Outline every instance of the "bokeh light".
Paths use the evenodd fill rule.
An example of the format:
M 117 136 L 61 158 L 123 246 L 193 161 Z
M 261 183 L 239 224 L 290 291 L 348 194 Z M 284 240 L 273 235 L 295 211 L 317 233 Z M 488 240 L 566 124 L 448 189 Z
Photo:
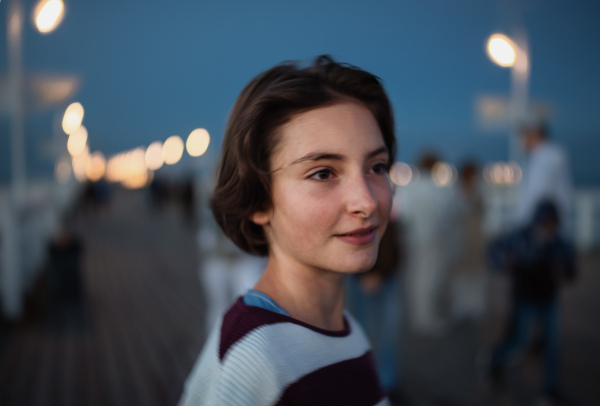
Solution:
M 96 152 L 92 153 L 86 163 L 86 174 L 88 179 L 93 182 L 100 180 L 104 176 L 106 167 L 106 160 L 103 154 L 98 151 L 94 151 Z
M 82 124 L 77 131 L 69 136 L 67 143 L 67 150 L 71 156 L 76 156 L 82 153 L 86 147 L 88 135 L 87 129 Z
M 146 187 L 152 182 L 153 178 L 153 171 L 145 171 L 129 177 L 123 180 L 122 183 L 123 186 L 129 189 L 137 189 L 141 188 Z
M 413 176 L 413 172 L 409 164 L 402 162 L 395 162 L 392 166 L 390 170 L 390 178 L 392 182 L 396 185 L 401 186 L 405 186 L 411 183 Z
M 84 114 L 84 110 L 81 104 L 76 102 L 68 106 L 64 114 L 62 124 L 63 131 L 67 134 L 71 134 L 77 131 L 81 125 L 83 118 Z
M 511 67 L 515 64 L 516 54 L 512 41 L 507 37 L 501 34 L 494 34 L 489 38 L 487 46 L 488 55 L 494 62 L 503 67 Z
M 127 173 L 131 176 L 136 175 L 147 172 L 147 168 L 145 160 L 146 152 L 143 147 L 138 147 L 128 153 L 127 158 L 126 167 L 127 165 Z
M 120 182 L 120 176 L 122 165 L 122 154 L 120 153 L 111 157 L 108 161 L 106 173 L 106 179 L 110 182 Z
M 204 154 L 209 146 L 210 140 L 210 136 L 207 130 L 203 128 L 193 130 L 188 137 L 186 144 L 186 148 L 189 155 L 193 157 L 198 157 Z
M 483 170 L 483 177 L 486 183 L 494 185 L 514 185 L 519 183 L 522 178 L 522 170 L 519 164 L 515 162 L 503 163 L 505 162 L 494 162 L 486 165 Z
M 173 165 L 177 163 L 181 159 L 184 149 L 184 144 L 181 138 L 177 135 L 173 135 L 166 140 L 163 145 L 162 154 L 165 164 L 169 165 Z
M 155 141 L 150 144 L 147 149 L 145 155 L 145 161 L 146 165 L 149 170 L 156 170 L 160 169 L 163 165 L 164 161 L 162 153 L 163 145 L 161 141 Z
M 41 0 L 36 6 L 34 10 L 34 22 L 39 32 L 45 34 L 49 33 L 55 29 L 60 23 L 64 15 L 64 5 L 62 0 Z
M 78 182 L 85 182 L 87 179 L 87 172 L 86 174 L 87 166 L 87 162 L 89 158 L 89 147 L 85 145 L 83 152 L 77 155 L 72 157 L 72 163 L 73 173 Z
M 438 186 L 447 186 L 452 184 L 456 179 L 457 172 L 455 168 L 451 165 L 447 163 L 443 162 L 437 162 L 433 167 L 431 173 L 432 179 L 434 183 Z
M 142 147 L 139 147 L 133 150 L 122 152 L 111 157 L 106 166 L 106 179 L 110 182 L 119 182 L 125 187 L 131 189 L 135 189 L 148 186 L 153 178 L 153 172 L 149 170 L 145 160 L 149 152 Z

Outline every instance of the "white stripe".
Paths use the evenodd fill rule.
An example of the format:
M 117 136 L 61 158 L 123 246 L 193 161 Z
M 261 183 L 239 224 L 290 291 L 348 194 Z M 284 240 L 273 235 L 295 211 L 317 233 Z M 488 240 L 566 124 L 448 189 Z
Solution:
M 370 349 L 368 341 L 357 323 L 347 314 L 352 333 L 345 337 L 337 337 L 324 335 L 302 326 L 291 323 L 281 323 L 263 326 L 253 331 L 231 347 L 223 361 L 223 378 L 225 382 L 233 384 L 242 375 L 248 377 L 247 388 L 260 388 L 260 399 L 252 398 L 259 404 L 271 405 L 279 399 L 286 387 L 306 375 L 323 367 L 342 361 L 359 357 Z
M 219 362 L 219 343 L 221 323 L 212 332 L 198 361 L 186 383 L 180 406 L 215 405 L 272 405 L 280 398 L 287 387 L 304 376 L 323 367 L 342 361 L 359 357 L 371 348 L 362 330 L 350 315 L 345 314 L 350 324 L 351 334 L 345 337 L 336 337 L 324 335 L 302 326 L 287 322 L 262 326 L 254 330 L 237 342 L 230 348 L 222 362 Z M 384 405 L 390 404 L 385 401 L 377 404 Z
M 214 391 L 219 376 L 221 367 L 218 356 L 219 342 L 222 319 L 220 319 L 214 327 L 210 335 L 205 343 L 204 347 L 196 363 L 186 381 L 184 387 L 184 391 L 178 403 L 179 406 L 206 405 L 210 404 L 210 399 L 217 395 Z

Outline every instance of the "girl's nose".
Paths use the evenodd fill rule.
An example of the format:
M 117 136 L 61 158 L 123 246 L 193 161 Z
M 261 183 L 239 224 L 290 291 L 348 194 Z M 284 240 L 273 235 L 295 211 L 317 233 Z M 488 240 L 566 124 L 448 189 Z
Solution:
M 359 175 L 348 185 L 347 191 L 348 201 L 348 210 L 351 214 L 358 215 L 367 218 L 371 216 L 377 207 L 378 203 L 369 180 L 363 175 Z

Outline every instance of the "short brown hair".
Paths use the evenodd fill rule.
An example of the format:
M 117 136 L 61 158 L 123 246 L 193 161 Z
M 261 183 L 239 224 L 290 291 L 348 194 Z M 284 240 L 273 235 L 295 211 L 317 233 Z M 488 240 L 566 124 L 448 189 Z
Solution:
M 268 244 L 263 228 L 250 220 L 252 214 L 270 209 L 272 205 L 270 160 L 279 140 L 279 129 L 293 117 L 304 112 L 346 101 L 358 101 L 368 108 L 376 120 L 389 153 L 390 164 L 395 156 L 394 121 L 390 102 L 379 78 L 352 65 L 338 63 L 328 56 L 318 56 L 310 67 L 300 68 L 296 63 L 286 62 L 269 69 L 252 80 L 240 94 L 232 110 L 224 138 L 215 191 L 210 201 L 210 207 L 217 222 L 227 236 L 241 249 L 251 254 L 268 255 Z

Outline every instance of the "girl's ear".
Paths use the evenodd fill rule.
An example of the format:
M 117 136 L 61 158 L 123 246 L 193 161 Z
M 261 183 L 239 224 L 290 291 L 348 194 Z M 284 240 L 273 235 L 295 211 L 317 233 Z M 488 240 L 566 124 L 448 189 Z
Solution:
M 250 215 L 249 219 L 256 224 L 262 226 L 267 225 L 269 222 L 269 217 L 268 212 L 256 212 L 251 215 Z

